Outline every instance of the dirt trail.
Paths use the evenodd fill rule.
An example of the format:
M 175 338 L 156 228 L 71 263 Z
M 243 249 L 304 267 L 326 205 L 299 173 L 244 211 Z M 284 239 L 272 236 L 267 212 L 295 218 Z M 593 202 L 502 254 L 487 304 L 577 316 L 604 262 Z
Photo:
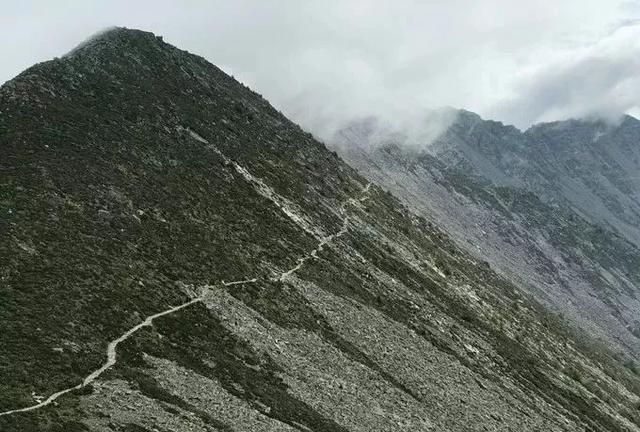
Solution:
M 349 216 L 345 215 L 341 229 L 337 232 L 320 239 L 317 247 L 308 254 L 298 259 L 296 266 L 282 273 L 278 276 L 271 279 L 273 281 L 283 281 L 296 272 L 305 264 L 305 262 L 311 259 L 317 259 L 317 254 L 323 250 L 324 246 L 345 234 L 347 232 L 350 220 Z M 341 212 L 346 214 L 346 208 L 349 204 L 354 205 L 368 199 L 368 194 L 371 184 L 369 182 L 363 189 L 361 193 L 361 197 L 357 199 L 353 198 L 348 199 L 341 207 Z
M 44 400 L 32 406 L 1 412 L 0 417 L 16 413 L 33 411 L 49 405 L 65 394 L 78 390 L 92 383 L 117 362 L 117 355 L 116 350 L 118 345 L 133 335 L 139 330 L 144 327 L 153 325 L 153 321 L 157 318 L 171 314 L 192 305 L 203 301 L 210 288 L 209 286 L 204 286 L 200 295 L 180 305 L 172 307 L 163 311 L 147 317 L 144 321 L 129 329 L 120 336 L 108 344 L 106 354 L 107 360 L 101 367 L 91 373 L 78 385 L 64 389 L 51 395 Z M 349 216 L 345 215 L 341 229 L 337 232 L 321 238 L 317 247 L 306 255 L 298 259 L 297 265 L 283 272 L 271 280 L 283 281 L 301 268 L 307 260 L 317 258 L 317 253 L 321 251 L 324 246 L 348 232 Z M 345 214 L 347 205 L 353 205 L 368 199 L 369 183 L 363 188 L 360 199 L 351 198 L 341 205 L 341 211 Z M 228 282 L 220 281 L 224 287 L 259 282 L 256 278 Z M 294 217 L 294 222 L 299 223 L 300 218 Z M 273 201 L 277 206 L 282 208 L 279 202 Z M 291 217 L 288 211 L 284 211 L 287 216 Z
M 63 395 L 72 391 L 80 389 L 90 384 L 103 374 L 107 370 L 115 364 L 117 360 L 116 355 L 116 349 L 119 344 L 127 339 L 143 327 L 152 325 L 153 320 L 159 317 L 170 314 L 198 302 L 202 301 L 204 294 L 200 295 L 202 296 L 197 297 L 186 303 L 171 308 L 148 317 L 141 323 L 128 330 L 116 339 L 109 343 L 107 350 L 107 361 L 99 368 L 86 377 L 83 382 L 77 385 L 63 390 L 53 394 L 43 401 L 35 405 L 19 409 L 12 410 L 0 413 L 1 416 L 22 412 L 27 412 L 41 408 L 50 404 Z

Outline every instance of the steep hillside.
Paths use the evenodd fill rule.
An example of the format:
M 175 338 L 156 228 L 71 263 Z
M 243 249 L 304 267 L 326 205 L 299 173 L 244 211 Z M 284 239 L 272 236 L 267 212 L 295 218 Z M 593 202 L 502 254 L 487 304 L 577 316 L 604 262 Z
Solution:
M 498 122 L 486 121 L 472 113 L 461 111 L 456 120 L 434 141 L 421 147 L 409 142 L 406 136 L 370 119 L 350 125 L 336 137 L 335 145 L 349 162 L 370 178 L 404 199 L 406 203 L 426 217 L 442 225 L 466 250 L 487 261 L 503 275 L 528 289 L 537 299 L 550 306 L 615 349 L 636 356 L 640 351 L 639 295 L 640 279 L 640 251 L 634 241 L 615 228 L 624 216 L 621 212 L 609 218 L 598 212 L 600 202 L 595 194 L 607 190 L 613 181 L 601 180 L 614 174 L 593 161 L 603 159 L 625 143 L 629 164 L 633 163 L 632 153 L 637 150 L 631 143 L 634 139 L 640 144 L 640 132 L 633 138 L 634 125 L 640 123 L 628 116 L 617 128 L 603 123 L 567 122 L 562 125 L 539 125 L 524 133 Z M 616 185 L 627 184 L 625 199 L 631 210 L 635 199 L 633 170 L 617 170 Z M 589 139 L 588 151 L 577 147 L 580 137 Z M 598 144 L 592 144 L 594 129 L 602 128 Z M 580 186 L 581 193 L 571 193 L 569 183 Z M 551 128 L 558 136 L 541 132 Z
M 315 431 L 518 430 L 561 431 L 640 430 L 640 380 L 602 350 L 588 348 L 568 334 L 562 323 L 510 282 L 456 246 L 447 235 L 360 175 L 258 96 L 202 59 L 170 46 L 151 33 L 117 28 L 91 40 L 62 58 L 34 66 L 0 88 L 0 431 L 234 431 L 311 430 Z
M 498 185 L 523 187 L 533 191 L 548 203 L 566 203 L 590 221 L 617 232 L 635 244 L 640 245 L 640 178 L 637 173 L 640 169 L 640 120 L 625 115 L 616 125 L 597 120 L 573 120 L 535 125 L 523 133 L 513 127 L 498 122 L 484 120 L 475 114 L 461 110 L 456 121 L 428 147 L 427 152 L 441 160 L 450 167 L 456 167 L 462 172 L 483 177 Z
M 635 244 L 640 245 L 640 177 L 638 173 L 640 169 L 640 121 L 630 116 L 624 116 L 616 126 L 596 121 L 569 121 L 538 125 L 526 131 L 527 138 L 536 144 L 531 146 L 530 159 L 538 158 L 538 165 L 542 168 L 541 173 L 547 177 L 546 185 L 553 185 L 557 188 L 550 191 L 549 197 L 560 196 L 566 199 L 580 212 L 595 221 L 612 227 Z M 525 177 L 524 181 L 531 181 Z

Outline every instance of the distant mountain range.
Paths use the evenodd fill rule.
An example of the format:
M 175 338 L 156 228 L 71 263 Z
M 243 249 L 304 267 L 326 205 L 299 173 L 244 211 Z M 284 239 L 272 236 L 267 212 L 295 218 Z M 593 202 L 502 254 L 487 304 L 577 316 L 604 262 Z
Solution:
M 637 356 L 640 351 L 640 249 L 640 120 L 625 115 L 616 125 L 600 121 L 573 120 L 535 125 L 524 132 L 499 122 L 484 120 L 474 113 L 461 110 L 447 116 L 450 120 L 438 134 L 420 141 L 420 131 L 398 130 L 374 118 L 354 122 L 336 134 L 333 144 L 350 163 L 366 176 L 404 199 L 407 205 L 445 228 L 466 250 L 487 261 L 504 276 L 525 286 L 539 299 L 618 350 Z M 427 129 L 435 120 L 427 115 L 425 122 Z M 436 122 L 443 123 L 441 114 Z
M 546 164 L 553 145 L 544 140 L 545 152 L 525 149 L 533 133 L 541 139 L 552 133 L 535 130 L 525 133 L 465 113 L 428 149 L 407 151 L 399 140 L 373 148 L 367 144 L 366 128 L 354 125 L 340 137 L 350 145 L 341 152 L 361 173 L 273 108 L 263 98 L 199 57 L 164 43 L 161 38 L 147 32 L 116 28 L 91 39 L 64 57 L 35 65 L 0 87 L 0 431 L 640 431 L 640 380 L 633 358 L 638 354 L 633 317 L 637 294 L 637 241 L 624 230 L 633 230 L 633 194 L 624 191 L 625 180 L 607 171 L 608 187 L 588 183 L 587 168 L 571 168 L 580 175 L 581 193 L 598 198 L 603 209 L 591 209 L 586 199 L 570 196 L 571 177 Z M 620 154 L 634 154 L 625 132 L 615 132 L 600 124 L 594 146 L 616 136 Z M 585 322 L 587 331 L 573 328 L 541 303 L 563 310 L 573 323 Z M 618 194 L 626 213 L 619 215 L 607 197 Z M 633 164 L 631 156 L 606 156 L 619 163 Z M 632 118 L 614 130 L 633 130 Z M 589 153 L 589 164 L 597 164 L 596 149 Z M 521 158 L 522 169 L 515 166 L 508 158 Z M 568 151 L 563 161 L 578 160 Z

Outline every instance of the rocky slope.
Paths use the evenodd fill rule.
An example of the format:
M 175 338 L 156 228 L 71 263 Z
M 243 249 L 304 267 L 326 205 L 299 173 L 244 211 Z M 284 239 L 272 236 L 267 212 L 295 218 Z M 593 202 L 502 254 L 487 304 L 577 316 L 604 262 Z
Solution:
M 563 431 L 640 430 L 640 380 L 605 351 L 582 343 L 520 288 L 462 250 L 441 230 L 368 181 L 261 98 L 201 58 L 172 47 L 150 33 L 117 28 L 95 38 L 64 57 L 32 67 L 0 89 L 0 431 L 268 431 L 272 430 L 337 431 L 479 431 L 520 430 Z
M 449 164 L 490 179 L 496 184 L 522 186 L 532 190 L 544 200 L 551 203 L 566 203 L 590 221 L 618 232 L 627 239 L 638 245 L 640 240 L 640 178 L 637 173 L 640 168 L 640 121 L 630 116 L 623 116 L 616 125 L 598 120 L 573 120 L 535 125 L 523 133 L 514 128 L 497 122 L 485 121 L 472 113 L 461 111 L 457 122 L 442 136 L 436 141 L 430 152 Z
M 538 125 L 524 133 L 498 122 L 484 120 L 472 113 L 460 111 L 456 119 L 432 143 L 412 143 L 409 137 L 373 119 L 354 123 L 337 135 L 334 144 L 349 162 L 367 176 L 404 199 L 406 203 L 426 217 L 442 225 L 465 249 L 487 261 L 502 274 L 528 289 L 537 299 L 550 306 L 618 351 L 637 357 L 640 350 L 639 296 L 640 276 L 640 251 L 635 240 L 637 195 L 636 153 L 640 147 L 640 121 L 626 116 L 618 126 L 599 122 L 575 121 Z

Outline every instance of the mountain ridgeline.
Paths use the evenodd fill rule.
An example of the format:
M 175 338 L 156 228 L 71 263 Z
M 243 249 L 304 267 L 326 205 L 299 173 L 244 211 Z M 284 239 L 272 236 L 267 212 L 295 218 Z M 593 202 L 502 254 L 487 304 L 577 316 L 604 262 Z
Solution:
M 460 243 L 460 232 L 452 228 L 452 238 L 440 227 L 439 208 L 409 207 L 358 172 L 253 92 L 201 58 L 171 46 L 149 32 L 117 28 L 97 36 L 61 58 L 36 65 L 0 87 L 0 431 L 511 431 L 640 431 L 640 378 L 608 345 L 590 343 L 543 306 L 534 281 L 498 272 Z M 623 294 L 634 296 L 636 246 L 596 225 L 589 214 L 547 202 L 514 186 L 458 180 L 442 159 L 422 153 L 418 159 L 397 158 L 431 173 L 441 169 L 441 188 L 477 204 L 475 212 L 503 212 L 519 235 L 526 228 L 519 219 L 530 206 L 533 230 L 552 213 L 578 218 L 573 233 L 561 219 L 554 219 L 554 239 L 572 250 L 578 247 L 563 240 L 581 242 L 584 260 L 610 269 L 607 299 L 615 306 Z M 634 225 L 631 213 L 610 224 L 616 229 Z M 610 329 L 598 321 L 594 326 L 606 334 Z M 574 276 L 588 285 L 591 274 Z M 565 286 L 567 297 L 581 287 Z M 520 211 L 500 207 L 508 201 Z M 379 180 L 372 170 L 362 174 Z M 401 153 L 398 146 L 383 151 Z
M 410 136 L 375 119 L 354 122 L 336 134 L 333 144 L 354 167 L 404 200 L 413 210 L 444 227 L 464 249 L 485 260 L 507 278 L 524 287 L 537 298 L 615 350 L 636 359 L 640 351 L 640 248 L 640 195 L 640 120 L 625 115 L 616 125 L 600 121 L 575 120 L 537 125 L 524 132 L 498 122 L 485 120 L 468 111 L 459 111 L 435 139 L 416 143 Z

